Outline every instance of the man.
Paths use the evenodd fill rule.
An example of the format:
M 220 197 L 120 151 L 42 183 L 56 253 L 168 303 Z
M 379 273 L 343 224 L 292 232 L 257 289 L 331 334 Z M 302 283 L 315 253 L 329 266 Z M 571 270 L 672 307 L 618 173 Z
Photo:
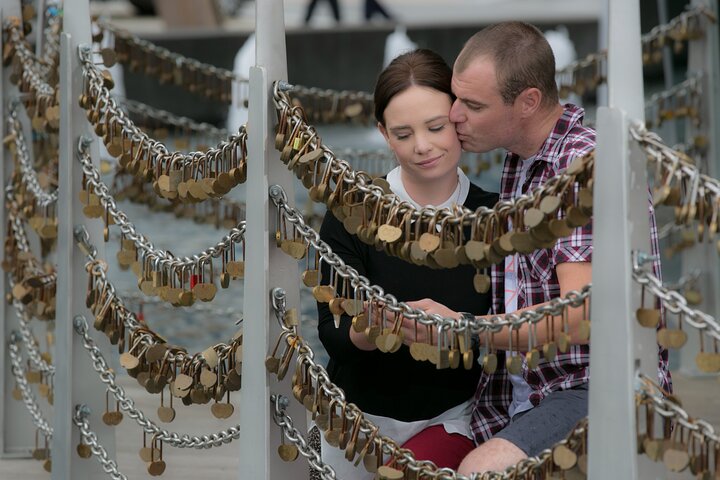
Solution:
M 464 148 L 473 152 L 485 152 L 498 148 L 507 150 L 501 183 L 500 200 L 512 199 L 533 190 L 564 170 L 577 158 L 595 149 L 595 131 L 582 125 L 584 110 L 573 105 L 560 105 L 555 80 L 555 62 L 551 48 L 540 31 L 532 25 L 520 22 L 505 22 L 485 28 L 469 39 L 454 64 L 452 88 L 457 98 L 449 114 Z M 513 354 L 502 349 L 523 350 L 528 344 L 528 325 L 510 335 L 507 330 L 495 336 L 493 344 L 499 351 L 496 372 L 482 375 L 476 394 L 471 425 L 479 446 L 464 459 L 459 468 L 461 474 L 504 469 L 529 456 L 534 456 L 566 437 L 576 423 L 587 414 L 589 370 L 589 348 L 586 341 L 578 341 L 577 329 L 583 319 L 583 309 L 572 309 L 567 317 L 572 343 L 565 353 L 559 352 L 554 360 L 541 359 L 537 368 L 529 369 L 523 355 L 521 373 L 512 376 L 505 367 L 506 356 Z M 516 254 L 493 266 L 493 313 L 498 314 L 534 309 L 572 290 L 579 290 L 591 282 L 592 225 L 588 224 L 559 239 L 553 248 L 537 250 L 529 255 Z M 412 303 L 415 307 L 448 317 L 461 315 L 431 300 L 426 299 Z M 669 389 L 666 352 L 662 352 L 660 363 L 661 383 Z M 551 342 L 544 327 L 532 332 L 535 345 Z M 650 208 L 653 252 L 658 252 L 654 214 Z

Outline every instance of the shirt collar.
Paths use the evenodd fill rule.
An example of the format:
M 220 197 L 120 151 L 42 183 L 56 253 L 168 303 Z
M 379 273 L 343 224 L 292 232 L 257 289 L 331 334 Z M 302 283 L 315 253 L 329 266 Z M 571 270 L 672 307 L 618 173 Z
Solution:
M 554 161 L 554 158 L 546 153 L 555 145 L 559 142 L 563 141 L 568 134 L 576 125 L 581 124 L 585 113 L 584 109 L 572 104 L 568 103 L 564 105 L 563 112 L 557 121 L 551 132 L 547 137 L 540 149 L 532 156 L 523 161 L 526 162 L 544 161 L 550 163 Z M 519 160 L 519 157 L 513 153 L 509 154 Z

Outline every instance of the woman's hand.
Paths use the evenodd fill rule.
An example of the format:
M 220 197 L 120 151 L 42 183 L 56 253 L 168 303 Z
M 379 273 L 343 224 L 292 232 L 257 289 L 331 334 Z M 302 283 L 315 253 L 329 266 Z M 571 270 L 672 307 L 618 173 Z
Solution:
M 403 318 L 403 323 L 402 327 L 404 344 L 409 345 L 417 342 L 435 345 L 437 341 L 437 330 L 435 326 L 427 326 L 413 319 Z M 437 314 L 443 317 L 452 318 L 459 318 L 460 314 L 437 302 L 431 299 L 426 299 L 410 302 L 406 302 L 410 307 L 424 311 L 429 314 Z

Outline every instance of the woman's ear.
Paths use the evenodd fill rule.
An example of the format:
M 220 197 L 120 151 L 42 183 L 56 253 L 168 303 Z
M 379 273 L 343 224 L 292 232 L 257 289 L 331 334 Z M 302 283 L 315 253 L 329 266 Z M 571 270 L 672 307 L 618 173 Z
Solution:
M 378 122 L 377 125 L 377 127 L 380 132 L 384 137 L 386 141 L 389 145 L 389 136 L 387 130 L 382 124 L 383 123 Z

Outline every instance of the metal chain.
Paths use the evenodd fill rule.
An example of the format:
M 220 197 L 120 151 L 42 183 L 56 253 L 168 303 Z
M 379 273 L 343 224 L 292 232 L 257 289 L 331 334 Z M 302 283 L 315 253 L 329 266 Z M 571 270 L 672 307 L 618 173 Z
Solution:
M 88 417 L 89 415 L 89 408 L 85 405 L 77 405 L 72 419 L 74 424 L 79 428 L 82 441 L 90 447 L 92 453 L 97 459 L 105 473 L 109 474 L 114 480 L 127 480 L 127 477 L 119 471 L 117 463 L 113 460 L 109 458 L 108 454 L 105 448 L 100 444 L 96 434 L 90 429 Z
M 704 74 L 700 71 L 692 74 L 684 81 L 675 85 L 668 89 L 654 94 L 645 102 L 645 109 L 648 110 L 669 99 L 678 96 L 693 95 L 702 96 L 702 81 Z
M 88 184 L 92 186 L 92 192 L 99 197 L 101 205 L 105 208 L 126 237 L 131 240 L 144 258 L 150 258 L 157 262 L 161 267 L 175 269 L 191 268 L 199 264 L 208 262 L 212 258 L 219 258 L 230 246 L 244 241 L 245 221 L 242 221 L 226 235 L 214 246 L 192 256 L 176 257 L 167 251 L 156 248 L 146 236 L 137 232 L 134 225 L 123 211 L 118 209 L 115 199 L 109 192 L 109 188 L 101 179 L 100 174 L 93 164 L 88 150 L 88 138 L 81 138 L 78 147 L 78 158 L 80 162 Z
M 21 33 L 22 26 L 20 21 L 17 22 L 9 21 L 5 23 L 5 30 L 8 34 L 8 44 L 13 46 L 22 66 L 21 76 L 23 80 L 22 83 L 28 85 L 36 98 L 36 102 L 54 102 L 54 89 L 43 79 L 44 75 L 40 68 L 40 62 L 29 48 L 27 41 Z
M 18 108 L 20 104 L 20 99 L 12 99 L 9 104 L 8 111 L 8 121 L 7 126 L 9 134 L 12 138 L 15 146 L 15 151 L 22 177 L 22 181 L 24 185 L 32 194 L 35 197 L 37 206 L 43 208 L 56 204 L 59 192 L 58 189 L 48 192 L 43 189 L 38 182 L 37 173 L 33 167 L 28 148 L 18 116 Z
M 87 321 L 83 316 L 79 315 L 74 318 L 73 323 L 76 333 L 82 337 L 84 347 L 92 359 L 93 367 L 99 375 L 101 381 L 106 384 L 108 389 L 119 403 L 120 408 L 124 411 L 142 427 L 145 432 L 155 435 L 157 439 L 177 448 L 190 448 L 201 449 L 221 446 L 239 438 L 240 434 L 240 426 L 236 425 L 220 432 L 199 436 L 192 436 L 175 432 L 170 432 L 160 427 L 154 422 L 146 417 L 142 411 L 136 408 L 133 400 L 127 397 L 124 388 L 117 384 L 115 374 L 109 367 L 104 357 L 93 339 L 89 334 Z
M 518 479 L 518 475 L 530 475 L 534 472 L 542 472 L 548 462 L 552 460 L 552 448 L 558 445 L 576 446 L 582 444 L 584 436 L 587 432 L 587 418 L 572 431 L 568 437 L 549 449 L 545 449 L 535 457 L 529 457 L 502 472 L 487 472 L 483 474 L 474 474 L 470 477 L 463 476 L 448 468 L 438 468 L 432 461 L 416 460 L 411 450 L 400 448 L 393 439 L 378 434 L 383 446 L 383 451 L 395 459 L 399 465 L 406 465 L 408 469 L 418 472 L 418 477 L 451 480 L 486 479 L 503 480 Z M 324 391 L 329 402 L 342 408 L 348 421 L 353 422 L 359 415 L 361 419 L 360 431 L 366 434 L 377 431 L 377 426 L 363 417 L 363 413 L 356 405 L 346 402 L 345 395 L 341 388 L 332 383 L 326 369 L 314 361 L 314 353 L 311 347 L 303 338 L 298 336 L 293 328 L 284 323 L 286 311 L 286 296 L 284 290 L 276 287 L 272 293 L 272 307 L 283 331 L 281 335 L 287 336 L 289 345 L 298 352 L 297 363 L 307 371 L 318 388 Z
M 663 286 L 662 281 L 653 275 L 653 273 L 646 270 L 634 262 L 633 269 L 633 278 L 636 283 L 648 288 L 651 293 L 661 300 L 662 304 L 671 312 L 675 314 L 683 313 L 683 320 L 706 335 L 720 341 L 720 325 L 717 320 L 707 313 L 689 307 L 684 296 L 678 292 Z
M 282 82 L 276 82 L 274 86 L 274 105 L 289 126 L 288 130 L 308 136 L 310 144 L 316 148 L 307 151 L 319 149 L 323 151 L 323 157 L 327 162 L 326 168 L 335 178 L 336 183 L 343 182 L 363 194 L 365 198 L 370 198 L 375 202 L 382 202 L 383 209 L 395 212 L 395 217 L 410 221 L 434 219 L 436 224 L 446 223 L 451 226 L 470 225 L 474 222 L 480 223 L 497 214 L 511 216 L 523 208 L 538 203 L 541 198 L 563 191 L 570 185 L 574 184 L 577 175 L 587 174 L 588 178 L 592 176 L 594 161 L 593 151 L 577 160 L 582 159 L 582 165 L 575 175 L 561 173 L 551 178 L 547 182 L 528 193 L 510 200 L 500 200 L 493 209 L 482 206 L 473 211 L 459 205 L 455 209 L 428 207 L 418 209 L 406 202 L 401 201 L 395 194 L 387 194 L 379 187 L 372 184 L 372 177 L 363 171 L 354 171 L 349 163 L 337 157 L 317 136 L 314 127 L 308 124 L 299 108 L 293 106 L 287 92 L 292 86 Z
M 245 125 L 241 126 L 238 132 L 230 136 L 229 140 L 223 140 L 215 147 L 203 152 L 193 152 L 189 154 L 178 152 L 170 152 L 162 142 L 151 138 L 131 120 L 105 86 L 102 75 L 93 60 L 90 47 L 82 44 L 79 48 L 79 55 L 83 68 L 83 74 L 89 91 L 94 92 L 97 98 L 96 104 L 91 108 L 95 109 L 104 108 L 105 115 L 112 117 L 118 126 L 119 124 L 125 136 L 140 144 L 135 148 L 150 152 L 155 157 L 154 162 L 170 162 L 182 168 L 187 166 L 213 163 L 216 158 L 229 150 L 240 148 L 247 136 Z
M 111 32 L 117 38 L 121 38 L 131 45 L 144 52 L 154 55 L 159 58 L 169 60 L 179 68 L 187 67 L 211 74 L 222 80 L 232 80 L 237 82 L 248 83 L 249 79 L 237 75 L 231 71 L 209 64 L 203 63 L 197 60 L 172 52 L 167 49 L 156 45 L 149 41 L 142 39 L 99 18 L 96 22 L 97 26 L 102 30 Z
M 39 346 L 28 325 L 30 316 L 25 305 L 16 300 L 13 300 L 13 306 L 17 317 L 19 321 L 20 331 L 23 341 L 26 347 L 31 364 L 38 370 L 50 377 L 54 376 L 56 370 L 54 365 L 47 362 L 42 358 L 39 352 Z M 10 288 L 12 289 L 14 282 L 10 281 Z
M 692 418 L 679 404 L 666 397 L 663 393 L 654 383 L 651 379 L 642 374 L 638 374 L 636 385 L 636 397 L 641 401 L 651 401 L 655 406 L 655 411 L 663 417 L 674 419 L 687 430 L 696 435 L 704 437 L 716 443 L 720 444 L 720 437 L 711 424 L 705 420 Z
M 165 343 L 159 340 L 159 336 L 146 326 L 141 324 L 134 313 L 126 307 L 123 301 L 117 293 L 116 289 L 106 276 L 106 268 L 104 262 L 97 259 L 97 249 L 89 241 L 89 235 L 83 226 L 73 232 L 79 248 L 86 254 L 87 262 L 85 268 L 95 278 L 94 288 L 101 291 L 105 291 L 108 299 L 114 305 L 116 314 L 123 322 L 129 332 L 134 332 L 143 326 L 143 331 L 139 334 L 137 341 L 149 347 L 157 343 Z M 179 351 L 175 353 L 168 353 L 167 362 L 184 362 L 188 357 L 192 359 L 193 363 L 202 361 L 197 355 L 190 355 L 185 351 Z M 220 360 L 225 360 L 234 346 L 224 343 L 220 343 L 210 347 L 215 350 Z
M 118 293 L 118 296 L 127 301 L 135 302 L 144 306 L 150 305 L 164 309 L 176 311 L 176 308 L 171 306 L 166 302 L 161 299 L 154 297 L 148 297 L 140 292 L 128 290 Z M 193 312 L 206 313 L 219 317 L 230 317 L 237 325 L 242 319 L 242 313 L 238 312 L 237 308 L 233 307 L 222 308 L 216 307 L 211 304 L 195 304 L 193 307 Z M 233 319 L 234 315 L 237 318 Z
M 150 118 L 175 127 L 191 131 L 200 134 L 218 138 L 225 138 L 230 135 L 228 130 L 224 129 L 220 129 L 210 124 L 203 122 L 197 122 L 190 118 L 176 115 L 170 112 L 161 109 L 157 109 L 146 104 L 126 98 L 121 100 L 122 105 L 129 113 Z
M 667 170 L 677 176 L 679 180 L 685 179 L 690 180 L 697 179 L 699 186 L 712 193 L 716 198 L 720 196 L 720 181 L 712 177 L 701 173 L 696 167 L 686 160 L 682 154 L 663 143 L 662 139 L 657 133 L 649 131 L 645 126 L 638 122 L 630 124 L 630 133 L 633 139 L 637 141 L 642 149 L 646 154 L 648 158 L 648 162 L 652 164 L 658 163 Z
M 49 439 L 53 436 L 53 429 L 44 417 L 36 400 L 34 395 L 30 389 L 25 376 L 25 370 L 22 365 L 22 361 L 17 343 L 21 341 L 17 332 L 13 332 L 10 337 L 8 352 L 11 363 L 11 371 L 15 379 L 17 385 L 22 394 L 23 402 L 31 416 L 33 424 Z
M 60 33 L 62 29 L 61 3 L 56 1 L 47 1 L 44 14 L 46 25 L 43 31 L 44 39 L 40 64 L 50 70 L 54 68 L 59 68 Z
M 272 413 L 272 417 L 275 424 L 281 428 L 282 433 L 289 442 L 296 446 L 300 454 L 306 458 L 311 468 L 317 471 L 323 480 L 336 480 L 336 473 L 332 466 L 323 462 L 320 454 L 308 444 L 302 433 L 293 426 L 292 418 L 287 414 L 285 410 L 288 404 L 288 399 L 280 395 L 272 395 L 270 400 L 274 407 Z
M 436 314 L 430 314 L 411 307 L 404 302 L 399 301 L 391 294 L 386 294 L 382 288 L 376 285 L 372 285 L 366 277 L 361 275 L 334 253 L 328 244 L 321 239 L 318 233 L 305 223 L 302 213 L 289 205 L 286 194 L 280 186 L 274 185 L 270 187 L 271 199 L 281 212 L 286 221 L 294 225 L 296 230 L 306 243 L 312 246 L 321 256 L 323 261 L 329 265 L 344 279 L 349 279 L 352 289 L 368 298 L 384 304 L 389 311 L 402 313 L 408 319 L 415 320 L 425 325 L 434 325 L 441 331 L 462 333 L 466 330 L 476 333 L 488 331 L 497 332 L 506 327 L 517 329 L 526 323 L 538 323 L 549 315 L 560 316 L 567 307 L 581 307 L 590 296 L 591 285 L 587 285 L 580 291 L 569 291 L 565 297 L 553 299 L 549 304 L 517 314 L 494 315 L 487 320 L 481 319 L 470 320 L 446 318 Z
M 668 23 L 655 26 L 648 33 L 641 35 L 641 41 L 643 48 L 650 47 L 657 39 L 667 37 L 669 33 L 681 26 L 684 23 L 689 23 L 690 19 L 705 17 L 714 22 L 715 18 L 711 11 L 704 5 L 700 5 L 671 19 Z M 591 66 L 598 62 L 603 62 L 607 60 L 607 50 L 602 51 L 590 54 L 569 64 L 556 72 L 556 76 L 561 76 L 568 75 Z

